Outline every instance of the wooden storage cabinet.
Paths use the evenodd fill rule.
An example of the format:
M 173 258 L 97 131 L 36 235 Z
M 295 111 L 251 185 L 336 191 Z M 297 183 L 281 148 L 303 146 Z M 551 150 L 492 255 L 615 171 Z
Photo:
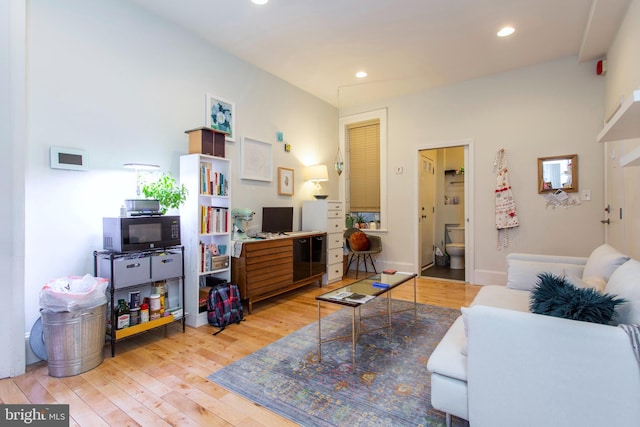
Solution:
M 319 267 L 312 268 L 311 262 L 313 258 L 311 245 L 304 246 L 308 252 L 305 256 L 299 257 L 294 254 L 294 246 L 303 247 L 293 241 L 301 239 L 309 241 L 315 238 L 325 239 L 324 233 L 301 234 L 297 234 L 293 237 L 282 237 L 265 240 L 243 241 L 241 252 L 238 257 L 232 257 L 232 281 L 238 285 L 242 299 L 247 302 L 249 313 L 252 312 L 252 303 L 263 300 L 320 280 L 324 270 L 324 263 Z M 296 277 L 293 270 L 297 267 Z
M 180 320 L 182 324 L 182 330 L 185 331 L 184 305 L 185 301 L 184 272 L 184 248 L 180 246 L 153 250 L 128 252 L 124 253 L 105 251 L 94 251 L 94 273 L 96 277 L 102 277 L 109 280 L 108 292 L 109 316 L 111 329 L 108 334 L 111 346 L 111 355 L 115 357 L 115 347 L 118 340 Z M 141 300 L 150 296 L 152 284 L 163 280 L 166 292 L 165 305 L 165 311 L 175 311 L 175 316 L 171 314 L 157 319 L 120 329 L 115 329 L 117 300 L 124 299 L 129 303 L 129 292 L 139 291 Z
M 341 201 L 321 200 L 315 200 L 313 201 L 304 201 L 302 213 L 302 228 L 307 231 L 323 231 L 327 233 L 326 238 L 326 272 L 321 280 L 323 284 L 333 283 L 342 279 L 343 273 L 343 238 L 344 222 L 343 205 Z
M 187 326 L 197 327 L 208 324 L 206 308 L 206 304 L 201 304 L 201 299 L 207 299 L 200 288 L 204 288 L 207 276 L 212 276 L 224 282 L 230 281 L 231 275 L 231 266 L 229 260 L 231 231 L 232 227 L 230 215 L 231 202 L 230 197 L 231 160 L 224 158 L 201 154 L 181 155 L 180 162 L 180 181 L 188 190 L 187 199 L 180 209 L 182 242 L 185 247 L 185 312 Z M 210 262 L 207 261 L 206 248 L 210 245 L 226 245 L 226 254 L 212 257 Z

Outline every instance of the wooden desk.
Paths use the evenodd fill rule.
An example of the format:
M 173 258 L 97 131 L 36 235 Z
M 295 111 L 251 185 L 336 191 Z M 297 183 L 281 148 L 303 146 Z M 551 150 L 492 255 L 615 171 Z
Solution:
M 321 285 L 322 277 L 326 269 L 326 233 L 320 232 L 302 233 L 298 232 L 288 236 L 262 240 L 250 240 L 242 242 L 242 249 L 240 255 L 232 258 L 232 281 L 238 285 L 242 299 L 247 302 L 249 314 L 253 310 L 251 304 L 315 282 Z

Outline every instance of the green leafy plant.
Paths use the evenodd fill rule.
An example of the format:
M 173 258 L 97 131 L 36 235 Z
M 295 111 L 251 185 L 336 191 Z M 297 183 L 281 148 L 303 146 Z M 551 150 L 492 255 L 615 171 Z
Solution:
M 346 214 L 345 216 L 346 224 L 346 228 L 350 228 L 353 227 L 354 222 L 354 218 L 349 214 Z
M 160 205 L 162 214 L 165 214 L 169 208 L 177 209 L 185 202 L 188 192 L 184 185 L 178 186 L 177 182 L 171 173 L 165 173 L 156 180 L 158 181 L 143 184 L 142 191 L 145 197 L 150 198 L 157 199 Z

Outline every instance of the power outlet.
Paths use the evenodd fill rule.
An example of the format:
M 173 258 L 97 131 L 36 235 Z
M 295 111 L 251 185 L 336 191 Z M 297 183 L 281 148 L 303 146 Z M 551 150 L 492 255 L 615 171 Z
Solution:
M 582 197 L 581 197 L 583 201 L 590 201 L 591 199 L 591 190 L 583 190 L 582 193 Z

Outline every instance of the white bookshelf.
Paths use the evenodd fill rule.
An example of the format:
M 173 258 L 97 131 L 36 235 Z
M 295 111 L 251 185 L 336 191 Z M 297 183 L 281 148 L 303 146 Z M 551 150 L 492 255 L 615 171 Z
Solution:
M 184 246 L 185 294 L 186 323 L 190 326 L 197 327 L 207 324 L 207 311 L 200 308 L 200 283 L 203 276 L 211 275 L 226 281 L 231 280 L 230 241 L 232 226 L 230 215 L 231 205 L 230 200 L 231 190 L 230 186 L 231 170 L 231 163 L 229 159 L 200 154 L 181 155 L 180 162 L 180 183 L 187 187 L 188 195 L 186 201 L 180 209 L 182 246 Z M 226 245 L 227 266 L 208 269 L 202 257 L 201 244 Z M 203 207 L 210 207 L 224 210 L 226 229 L 212 226 L 207 229 L 203 226 Z M 223 178 L 227 182 L 226 191 L 216 191 L 215 185 L 211 186 L 214 190 L 204 194 L 211 187 L 203 185 L 203 168 L 209 170 L 211 179 L 215 181 L 215 173 L 222 174 Z

